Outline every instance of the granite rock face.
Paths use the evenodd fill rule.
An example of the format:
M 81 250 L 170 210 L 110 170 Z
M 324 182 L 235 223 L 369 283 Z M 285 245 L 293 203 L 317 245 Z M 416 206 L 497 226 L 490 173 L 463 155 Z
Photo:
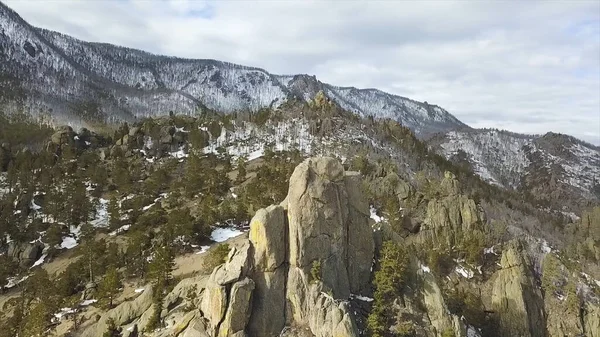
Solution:
M 523 254 L 524 249 L 518 241 L 514 241 L 503 251 L 500 264 L 501 268 L 493 284 L 492 297 L 492 306 L 499 315 L 500 319 L 501 336 L 546 337 L 546 319 L 541 291 L 534 282 L 534 278 Z

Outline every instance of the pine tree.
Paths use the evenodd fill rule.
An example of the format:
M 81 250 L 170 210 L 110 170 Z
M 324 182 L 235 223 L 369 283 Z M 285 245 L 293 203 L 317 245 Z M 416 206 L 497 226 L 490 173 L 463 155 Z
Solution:
M 103 240 L 97 241 L 93 239 L 93 234 L 84 235 L 83 243 L 81 247 L 83 255 L 83 260 L 85 264 L 89 282 L 94 282 L 97 275 L 102 273 L 102 272 L 105 267 L 103 263 L 106 250 L 106 245 Z
M 173 233 L 169 235 L 172 239 L 181 238 L 189 242 L 192 238 L 193 233 L 194 235 L 194 218 L 192 217 L 188 208 L 182 208 L 173 210 L 169 213 L 168 220 L 168 224 L 167 231 Z
M 25 322 L 22 334 L 24 336 L 43 336 L 46 330 L 49 323 L 50 314 L 49 309 L 46 303 L 42 302 L 39 302 L 34 304 L 25 319 Z
M 172 278 L 172 271 L 174 268 L 174 257 L 171 248 L 167 245 L 164 244 L 160 245 L 155 245 L 152 257 L 152 261 L 149 263 L 147 276 L 154 285 L 157 291 L 163 291 L 169 285 Z
M 119 204 L 117 198 L 114 196 L 112 196 L 109 201 L 107 208 L 107 211 L 109 215 L 109 227 L 111 230 L 115 230 L 119 228 L 121 225 L 121 217 Z
M 126 262 L 127 270 L 130 275 L 134 275 L 138 277 L 144 277 L 148 262 L 147 259 L 147 251 L 150 245 L 150 239 L 144 232 L 140 231 L 133 231 L 130 235 L 130 241 L 126 251 Z
M 367 325 L 372 336 L 377 337 L 387 336 L 388 329 L 392 324 L 396 314 L 390 309 L 395 298 L 401 294 L 406 278 L 406 271 L 409 262 L 407 253 L 404 247 L 390 241 L 385 241 L 380 253 L 379 266 L 375 274 L 373 283 L 375 287 L 373 308 L 367 319 Z
M 2 292 L 3 288 L 6 284 L 9 276 L 13 274 L 15 268 L 15 264 L 11 258 L 5 255 L 0 255 L 0 293 Z
M 236 184 L 238 184 L 238 185 L 242 183 L 246 180 L 247 173 L 246 166 L 246 161 L 244 157 L 240 157 L 237 162 L 237 167 L 238 173 L 236 179 Z
M 114 266 L 108 267 L 108 269 L 103 279 L 100 284 L 99 291 L 100 289 L 100 295 L 102 299 L 106 304 L 109 309 L 113 307 L 113 301 L 115 296 L 118 292 L 121 285 L 119 274 L 117 270 Z
M 57 245 L 60 245 L 66 232 L 64 227 L 58 223 L 54 223 L 49 226 L 46 232 L 45 241 L 48 245 L 48 253 L 51 257 L 55 254 Z
M 117 327 L 113 319 L 109 318 L 107 321 L 106 326 L 107 324 L 107 330 L 103 333 L 102 337 L 120 337 L 121 335 L 121 329 Z
M 185 183 L 185 189 L 187 194 L 191 197 L 200 192 L 202 188 L 205 184 L 203 177 L 203 172 L 204 170 L 201 159 L 196 153 L 191 153 L 186 163 L 184 179 Z

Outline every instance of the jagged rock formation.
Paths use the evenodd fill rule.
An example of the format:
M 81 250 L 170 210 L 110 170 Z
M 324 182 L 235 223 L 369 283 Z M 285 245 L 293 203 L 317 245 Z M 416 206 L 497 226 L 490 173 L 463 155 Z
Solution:
M 500 328 L 501 336 L 521 336 L 542 337 L 546 336 L 546 320 L 541 291 L 537 285 L 526 260 L 522 253 L 524 249 L 518 241 L 514 241 L 503 252 L 500 264 L 501 268 L 493 282 L 492 297 L 492 306 L 500 319 Z
M 458 181 L 454 175 L 449 172 L 445 172 L 445 176 L 440 185 L 443 197 L 431 200 L 428 204 L 425 221 L 421 229 L 422 238 L 432 239 L 433 242 L 446 241 L 450 247 L 456 243 L 456 238 L 462 237 L 463 233 L 468 233 L 476 229 L 481 231 L 484 220 L 484 213 L 477 206 L 474 200 L 460 193 L 460 189 Z
M 42 253 L 44 246 L 41 242 L 37 241 L 30 243 L 16 244 L 14 241 L 8 244 L 7 255 L 10 257 L 22 267 L 27 268 L 31 266 L 35 261 L 39 259 Z
M 286 309 L 286 320 L 288 325 L 308 326 L 315 336 L 357 336 L 357 332 L 350 315 L 347 304 L 337 302 L 338 299 L 347 299 L 351 293 L 357 293 L 368 284 L 373 254 L 374 245 L 368 221 L 368 207 L 359 188 L 360 181 L 355 174 L 346 175 L 340 163 L 330 158 L 308 159 L 298 166 L 290 179 L 290 188 L 287 200 L 288 204 L 289 234 L 289 268 L 286 291 L 287 304 Z M 313 269 L 318 269 L 318 275 L 314 275 Z
M 368 221 L 368 205 L 361 190 L 361 179 L 358 174 L 344 171 L 342 165 L 333 158 L 323 157 L 308 159 L 298 166 L 291 177 L 288 198 L 281 204 L 259 210 L 251 221 L 249 237 L 233 243 L 225 263 L 214 269 L 210 277 L 184 279 L 165 297 L 164 308 L 170 308 L 196 288 L 197 300 L 190 304 L 199 308 L 183 316 L 174 308 L 171 315 L 164 312 L 165 318 L 177 321 L 168 332 L 185 336 L 238 337 L 242 336 L 263 337 L 276 337 L 285 330 L 286 336 L 343 337 L 359 337 L 358 330 L 348 303 L 351 294 L 358 294 L 369 287 L 374 248 L 372 231 Z M 118 326 L 135 322 L 140 329 L 144 328 L 148 316 L 154 309 L 146 298 L 151 291 L 146 289 L 144 296 L 115 308 L 103 316 L 98 323 L 88 328 L 83 336 L 96 336 L 104 327 L 110 316 Z
M 467 336 L 467 328 L 463 323 L 458 316 L 450 314 L 447 306 L 443 297 L 442 292 L 432 273 L 419 271 L 419 273 L 423 282 L 423 303 L 426 309 L 426 315 L 433 329 L 431 330 L 440 334 L 446 331 L 452 331 L 455 336 Z

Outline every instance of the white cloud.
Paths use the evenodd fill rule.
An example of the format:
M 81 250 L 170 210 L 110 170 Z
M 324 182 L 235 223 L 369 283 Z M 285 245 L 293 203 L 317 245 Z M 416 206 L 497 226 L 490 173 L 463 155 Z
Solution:
M 264 68 L 270 72 L 284 74 L 303 73 L 314 74 L 322 81 L 341 86 L 374 87 L 396 94 L 440 105 L 468 124 L 477 127 L 497 127 L 528 133 L 563 132 L 600 145 L 600 5 L 599 1 L 505 2 L 430 1 L 419 2 L 395 1 L 366 2 L 344 1 L 167 1 L 122 0 L 118 1 L 25 1 L 11 0 L 6 3 L 34 25 L 59 31 L 86 40 L 114 43 L 158 53 L 193 58 L 211 58 Z

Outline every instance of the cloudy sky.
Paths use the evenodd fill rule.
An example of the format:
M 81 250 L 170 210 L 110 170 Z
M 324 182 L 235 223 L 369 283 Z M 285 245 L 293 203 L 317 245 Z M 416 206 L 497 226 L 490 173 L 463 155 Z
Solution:
M 331 84 L 364 88 L 372 87 L 403 96 L 440 105 L 473 127 L 493 127 L 528 133 L 563 132 L 600 145 L 600 0 L 542 1 L 378 1 L 252 1 L 86 0 L 2 0 L 32 24 L 65 33 L 84 40 L 117 44 L 180 57 L 216 59 L 260 67 L 277 74 L 307 73 Z

